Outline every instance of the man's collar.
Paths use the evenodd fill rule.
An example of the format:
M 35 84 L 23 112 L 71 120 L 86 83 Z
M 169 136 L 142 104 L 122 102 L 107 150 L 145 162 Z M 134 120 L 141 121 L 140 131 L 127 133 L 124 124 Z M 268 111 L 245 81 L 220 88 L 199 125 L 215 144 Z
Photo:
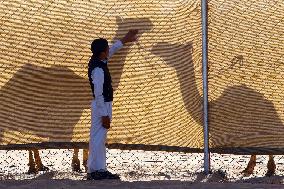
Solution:
M 108 62 L 108 60 L 107 59 L 103 60 L 101 60 L 97 58 L 95 58 L 95 61 L 102 62 L 105 64 L 109 63 Z

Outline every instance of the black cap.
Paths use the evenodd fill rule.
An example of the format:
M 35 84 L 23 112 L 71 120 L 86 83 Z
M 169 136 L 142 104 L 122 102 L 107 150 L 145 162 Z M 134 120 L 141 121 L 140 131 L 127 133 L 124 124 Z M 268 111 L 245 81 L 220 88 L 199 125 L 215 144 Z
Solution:
M 91 50 L 94 56 L 97 57 L 103 52 L 105 52 L 108 47 L 108 42 L 107 40 L 103 38 L 98 38 L 100 39 L 96 39 L 92 42 L 91 46 Z

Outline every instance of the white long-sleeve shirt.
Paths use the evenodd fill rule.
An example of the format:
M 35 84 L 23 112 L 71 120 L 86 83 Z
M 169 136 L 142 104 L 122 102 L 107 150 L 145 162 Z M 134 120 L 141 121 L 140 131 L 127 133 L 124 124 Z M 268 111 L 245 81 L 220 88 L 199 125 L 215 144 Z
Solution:
M 97 67 L 97 68 L 94 69 L 91 74 L 92 80 L 93 86 L 94 84 L 94 89 L 95 101 L 97 109 L 98 110 L 100 115 L 102 116 L 106 116 L 108 115 L 107 110 L 106 103 L 104 102 L 103 91 L 104 77 L 104 73 L 103 69 Z M 116 52 L 123 47 L 123 43 L 119 40 L 118 40 L 110 47 L 109 51 L 109 55 L 108 59 Z M 107 65 L 107 61 L 103 61 L 106 63 Z

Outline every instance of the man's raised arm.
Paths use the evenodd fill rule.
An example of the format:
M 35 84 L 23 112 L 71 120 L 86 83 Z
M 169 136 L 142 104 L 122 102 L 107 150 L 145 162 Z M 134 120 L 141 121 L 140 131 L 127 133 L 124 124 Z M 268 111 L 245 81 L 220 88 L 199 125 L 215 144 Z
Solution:
M 136 35 L 138 34 L 138 30 L 136 29 L 132 29 L 134 30 L 129 30 L 127 34 L 121 39 L 117 41 L 110 47 L 109 52 L 109 57 L 107 58 L 111 58 L 112 55 L 123 47 L 123 45 L 129 42 L 133 42 L 137 40 L 137 36 Z

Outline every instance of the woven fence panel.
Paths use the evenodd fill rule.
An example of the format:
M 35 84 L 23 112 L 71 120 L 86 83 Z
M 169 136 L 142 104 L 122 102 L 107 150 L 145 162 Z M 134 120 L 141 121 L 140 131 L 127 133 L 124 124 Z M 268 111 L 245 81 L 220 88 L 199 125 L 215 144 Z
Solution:
M 282 0 L 269 1 L 265 0 L 249 1 L 219 1 L 211 0 L 209 3 L 209 75 L 209 96 L 210 102 L 209 106 L 210 140 L 212 147 L 253 147 L 284 148 L 284 143 L 284 54 L 284 4 Z
M 200 6 L 199 1 L 187 1 L 145 0 L 124 1 L 120 0 L 64 1 L 0 1 L 0 50 L 1 55 L 0 64 L 0 145 L 38 143 L 45 142 L 57 144 L 61 142 L 88 142 L 90 123 L 90 103 L 92 99 L 87 76 L 87 65 L 91 54 L 90 45 L 93 39 L 100 37 L 108 39 L 110 43 L 122 37 L 130 29 L 139 28 L 139 41 L 126 46 L 110 60 L 109 66 L 113 79 L 113 84 L 115 92 L 112 127 L 108 135 L 108 143 L 178 146 L 183 147 L 202 148 L 203 144 L 202 124 L 201 71 L 201 31 Z

